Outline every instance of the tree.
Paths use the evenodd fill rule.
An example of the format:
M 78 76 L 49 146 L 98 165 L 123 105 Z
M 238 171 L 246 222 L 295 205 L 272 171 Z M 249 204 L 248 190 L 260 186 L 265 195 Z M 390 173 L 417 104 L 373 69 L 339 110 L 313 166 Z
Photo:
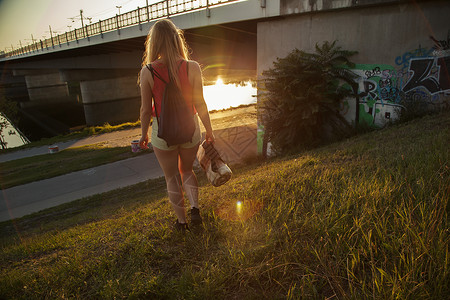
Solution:
M 262 86 L 262 95 L 259 100 L 259 116 L 268 139 L 277 153 L 284 153 L 294 151 L 303 148 L 313 147 L 349 134 L 354 131 L 339 112 L 339 104 L 345 97 L 353 96 L 356 85 L 355 80 L 358 76 L 349 69 L 355 66 L 348 58 L 358 52 L 342 50 L 333 43 L 324 42 L 322 46 L 316 45 L 316 53 L 309 53 L 296 49 L 284 58 L 277 58 L 273 68 L 263 72 Z

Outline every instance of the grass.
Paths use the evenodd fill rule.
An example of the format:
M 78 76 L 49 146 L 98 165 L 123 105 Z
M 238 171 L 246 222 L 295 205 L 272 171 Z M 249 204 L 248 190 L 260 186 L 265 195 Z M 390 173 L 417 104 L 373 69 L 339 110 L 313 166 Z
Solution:
M 234 178 L 219 189 L 208 185 L 200 174 L 200 199 L 204 225 L 202 230 L 183 234 L 174 231 L 171 226 L 175 218 L 168 201 L 162 178 L 111 192 L 83 199 L 0 225 L 0 298 L 13 299 L 69 298 L 224 299 L 446 299 L 450 293 L 449 234 L 450 154 L 448 148 L 450 137 L 450 113 L 444 113 L 373 132 L 315 150 L 263 162 L 255 162 L 233 168 Z M 236 206 L 237 200 L 243 203 L 241 207 Z
M 0 187 L 4 189 L 65 174 L 76 171 L 82 170 L 128 158 L 134 157 L 143 153 L 147 153 L 149 151 L 132 153 L 129 146 L 125 147 L 106 147 L 104 143 L 98 143 L 98 144 L 69 148 L 57 153 L 51 155 L 46 154 L 19 159 L 0 163 L 0 176 L 1 180 Z

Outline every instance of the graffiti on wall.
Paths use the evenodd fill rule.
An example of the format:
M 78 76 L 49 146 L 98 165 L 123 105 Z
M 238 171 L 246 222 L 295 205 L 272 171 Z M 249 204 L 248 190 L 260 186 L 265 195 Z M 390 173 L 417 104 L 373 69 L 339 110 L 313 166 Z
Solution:
M 450 90 L 450 84 L 449 71 L 448 67 L 450 67 L 450 55 L 445 57 L 431 57 L 419 59 L 411 59 L 409 69 L 409 75 L 411 75 L 408 81 L 402 89 L 406 93 L 418 88 L 424 88 L 432 95 Z
M 399 65 L 399 71 L 403 71 L 409 68 L 410 61 L 411 59 L 428 57 L 432 56 L 434 49 L 432 48 L 428 49 L 422 48 L 419 44 L 419 48 L 409 51 L 407 51 L 401 55 L 400 55 L 395 58 L 395 62 L 398 67 Z
M 384 125 L 385 122 L 396 118 L 398 113 L 398 109 L 400 105 L 400 84 L 397 77 L 397 73 L 393 67 L 388 65 L 357 65 L 354 71 L 359 76 L 358 83 L 358 92 L 360 99 L 359 114 L 361 122 L 379 127 Z M 348 119 L 354 118 L 355 114 L 354 109 L 350 111 L 350 107 L 355 105 L 348 104 L 349 112 L 345 114 Z
M 414 106 L 422 109 L 433 110 L 447 106 L 450 102 L 450 55 L 434 56 L 437 48 L 424 49 L 420 47 L 414 50 L 406 52 L 395 59 L 396 67 L 389 65 L 356 65 L 354 72 L 360 76 L 358 80 L 358 92 L 360 97 L 359 116 L 359 121 L 375 127 L 382 127 L 387 123 L 398 118 L 401 109 L 405 109 L 405 105 L 409 107 Z M 353 105 L 349 99 L 342 103 L 341 112 L 350 122 L 354 121 L 356 108 L 353 100 Z

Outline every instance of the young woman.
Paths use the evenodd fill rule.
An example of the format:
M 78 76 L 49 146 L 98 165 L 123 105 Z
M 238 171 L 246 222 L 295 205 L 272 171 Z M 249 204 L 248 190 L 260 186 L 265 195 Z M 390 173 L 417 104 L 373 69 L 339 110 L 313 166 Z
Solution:
M 146 148 L 149 141 L 148 132 L 152 116 L 154 116 L 152 125 L 151 142 L 156 156 L 165 176 L 169 199 L 177 217 L 175 227 L 180 230 L 185 230 L 187 226 L 186 216 L 182 186 L 190 202 L 191 210 L 191 224 L 197 225 L 203 223 L 199 213 L 198 196 L 198 182 L 193 170 L 193 165 L 201 139 L 198 118 L 199 116 L 206 130 L 206 139 L 211 142 L 215 142 L 209 115 L 203 96 L 203 86 L 201 70 L 197 62 L 188 60 L 188 52 L 183 33 L 169 19 L 163 19 L 155 23 L 150 30 L 145 45 L 145 51 L 140 75 L 141 105 L 140 114 L 142 134 L 140 141 L 140 148 Z M 168 146 L 166 142 L 157 136 L 158 126 L 155 110 L 161 113 L 161 104 L 165 83 L 151 73 L 148 66 L 149 64 L 167 83 L 169 79 L 177 84 L 189 106 L 193 107 L 192 116 L 196 125 L 196 129 L 191 142 L 183 144 Z

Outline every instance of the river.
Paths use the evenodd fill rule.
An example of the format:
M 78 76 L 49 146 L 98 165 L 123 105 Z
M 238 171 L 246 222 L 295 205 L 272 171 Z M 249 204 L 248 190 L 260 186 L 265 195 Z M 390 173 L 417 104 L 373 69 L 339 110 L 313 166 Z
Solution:
M 243 84 L 225 84 L 221 78 L 219 77 L 214 85 L 210 85 L 204 86 L 204 97 L 208 107 L 208 111 L 227 109 L 233 107 L 237 107 L 241 105 L 254 104 L 257 100 L 256 95 L 258 90 L 253 85 L 251 81 L 244 82 Z

